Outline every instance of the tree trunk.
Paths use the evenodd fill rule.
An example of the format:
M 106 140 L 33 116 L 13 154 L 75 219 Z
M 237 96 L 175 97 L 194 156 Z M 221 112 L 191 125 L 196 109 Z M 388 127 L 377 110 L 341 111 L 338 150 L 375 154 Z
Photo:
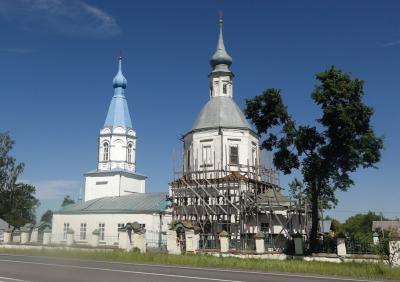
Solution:
M 318 232 L 319 212 L 319 207 L 318 203 L 319 197 L 318 184 L 316 180 L 312 187 L 311 196 L 311 205 L 312 223 L 309 241 L 310 243 L 310 252 L 313 253 L 317 252 L 318 240 Z

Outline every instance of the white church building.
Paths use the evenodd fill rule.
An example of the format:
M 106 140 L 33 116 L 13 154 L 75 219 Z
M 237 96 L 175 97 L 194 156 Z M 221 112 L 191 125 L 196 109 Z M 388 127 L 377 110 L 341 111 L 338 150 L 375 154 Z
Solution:
M 54 213 L 52 225 L 52 243 L 62 243 L 67 240 L 67 232 L 73 232 L 75 243 L 86 244 L 89 240 L 93 231 L 99 232 L 101 244 L 112 245 L 118 243 L 118 229 L 129 223 L 137 222 L 146 232 L 146 240 L 151 244 L 160 245 L 163 238 L 162 234 L 167 230 L 171 217 L 168 211 L 167 193 L 146 193 L 146 176 L 136 173 L 136 133 L 133 129 L 125 92 L 127 81 L 122 72 L 122 59 L 120 56 L 118 72 L 113 81 L 114 95 L 111 101 L 104 125 L 100 132 L 98 140 L 98 153 L 97 168 L 84 174 L 85 178 L 85 185 L 84 202 L 66 206 L 60 210 Z

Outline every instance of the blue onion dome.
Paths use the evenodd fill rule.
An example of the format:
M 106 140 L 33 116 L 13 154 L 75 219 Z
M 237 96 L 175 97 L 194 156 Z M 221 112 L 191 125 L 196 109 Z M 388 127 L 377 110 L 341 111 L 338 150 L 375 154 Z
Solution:
M 114 77 L 113 82 L 113 87 L 116 88 L 121 87 L 124 89 L 125 89 L 127 85 L 127 81 L 123 74 L 122 73 L 122 58 L 120 55 L 119 60 L 119 66 L 117 75 Z
M 210 61 L 211 66 L 214 68 L 218 65 L 226 65 L 229 67 L 232 63 L 232 58 L 227 52 L 224 45 L 222 30 L 223 21 L 221 18 L 219 21 L 220 28 L 219 33 L 219 37 L 216 51 L 215 52 Z

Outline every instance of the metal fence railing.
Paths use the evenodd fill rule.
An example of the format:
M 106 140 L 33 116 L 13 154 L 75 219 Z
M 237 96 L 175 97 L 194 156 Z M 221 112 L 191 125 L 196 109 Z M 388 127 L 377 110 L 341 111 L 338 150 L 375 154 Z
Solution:
M 350 238 L 352 239 L 346 239 L 346 250 L 348 254 L 373 254 L 377 253 L 378 247 L 378 246 L 373 244 L 372 240 L 362 240 L 356 239 Z
M 253 238 L 241 238 L 239 239 L 233 238 L 230 240 L 230 244 L 229 248 L 233 250 L 244 251 L 252 251 L 256 250 L 255 239 Z
M 318 241 L 317 250 L 318 253 L 322 253 L 335 254 L 337 253 L 337 240 L 336 238 L 324 237 L 323 239 Z
M 219 238 L 217 238 L 212 234 L 200 234 L 199 247 L 201 249 L 220 249 L 220 245 Z
M 265 250 L 268 251 L 283 252 L 286 250 L 288 243 L 288 239 L 282 236 L 275 236 L 271 234 L 267 234 L 264 240 Z
M 151 251 L 158 251 L 165 252 L 167 249 L 167 239 L 166 232 L 162 232 L 150 230 L 146 231 L 146 248 Z

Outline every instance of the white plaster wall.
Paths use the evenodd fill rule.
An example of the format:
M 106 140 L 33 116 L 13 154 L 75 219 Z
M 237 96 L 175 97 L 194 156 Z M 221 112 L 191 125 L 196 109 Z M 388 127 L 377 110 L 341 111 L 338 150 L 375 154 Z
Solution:
M 125 195 L 135 193 L 145 193 L 145 185 L 146 181 L 128 177 L 124 175 L 122 175 L 121 180 L 120 193 L 121 195 Z
M 233 85 L 231 76 L 227 75 L 220 75 L 220 74 L 216 76 L 212 75 L 211 76 L 209 80 L 210 94 L 210 96 L 214 97 L 219 96 L 232 97 L 233 95 Z M 226 86 L 226 93 L 223 92 L 223 87 L 224 83 Z
M 99 140 L 98 157 L 98 170 L 108 170 L 117 168 L 127 170 L 134 172 L 136 171 L 136 134 L 134 130 L 129 128 L 118 127 L 114 128 L 103 128 L 100 132 Z M 104 158 L 104 144 L 106 141 L 109 145 L 109 157 L 107 161 Z M 127 157 L 128 156 L 127 149 L 129 144 L 132 144 L 131 160 L 129 163 Z
M 85 201 L 97 198 L 109 196 L 119 196 L 119 189 L 120 175 L 116 174 L 111 176 L 85 176 Z
M 239 166 L 231 166 L 229 162 L 230 153 L 229 147 L 236 144 L 239 148 L 239 165 L 243 167 L 252 166 L 258 166 L 260 163 L 259 158 L 260 154 L 259 149 L 259 141 L 257 137 L 248 130 L 234 129 L 222 129 L 222 138 L 219 133 L 219 129 L 209 129 L 211 130 L 200 131 L 189 134 L 185 137 L 184 151 L 185 149 L 184 167 L 185 171 L 196 170 L 211 170 L 225 168 L 229 167 L 230 170 L 237 170 Z M 203 146 L 211 146 L 211 163 L 207 161 L 203 153 Z M 255 158 L 253 158 L 252 148 L 256 149 Z M 190 160 L 190 165 L 189 167 L 188 157 Z M 190 152 L 190 157 L 187 156 Z
M 135 193 L 145 193 L 145 179 L 141 180 L 137 179 L 133 177 L 129 177 L 128 175 L 116 173 L 115 175 L 99 176 L 101 175 L 90 175 L 86 176 L 85 181 L 85 201 L 98 198 L 104 197 L 117 196 L 121 196 L 130 194 Z
M 150 237 L 152 232 L 160 232 L 160 215 L 155 213 L 156 214 L 54 214 L 52 224 L 52 243 L 61 243 L 63 240 L 63 233 L 64 223 L 69 223 L 69 228 L 75 231 L 75 240 L 79 240 L 80 230 L 80 223 L 86 223 L 87 225 L 86 234 L 89 239 L 94 230 L 99 228 L 99 223 L 105 223 L 105 239 L 103 243 L 112 244 L 118 241 L 118 223 L 131 223 L 136 221 L 141 224 L 145 224 L 146 233 Z M 166 215 L 162 215 L 161 222 L 162 220 L 161 229 L 162 233 L 167 230 L 168 226 L 171 222 L 171 216 L 168 212 Z

